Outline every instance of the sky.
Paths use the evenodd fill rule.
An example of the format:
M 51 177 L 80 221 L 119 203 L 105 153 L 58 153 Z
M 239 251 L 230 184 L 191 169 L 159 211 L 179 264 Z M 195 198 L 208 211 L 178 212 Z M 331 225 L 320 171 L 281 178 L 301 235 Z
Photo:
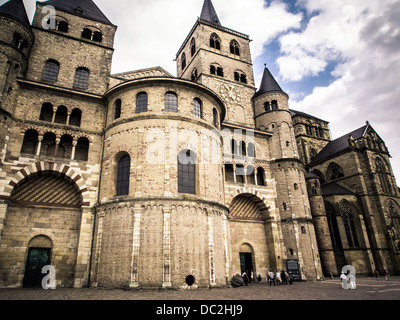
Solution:
M 385 142 L 392 157 L 391 162 L 398 184 L 400 184 L 400 135 L 395 131 L 400 124 L 400 0 L 245 0 L 212 0 L 222 25 L 250 36 L 256 87 L 260 84 L 265 62 L 285 92 L 290 96 L 289 105 L 291 109 L 306 112 L 329 122 L 332 140 L 365 125 L 367 120 Z M 117 73 L 158 66 L 176 76 L 175 55 L 202 11 L 203 0 L 121 0 L 117 1 L 96 0 L 94 1 L 103 12 L 118 28 L 115 40 L 112 72 Z M 29 17 L 34 16 L 35 0 L 24 0 Z M 0 0 L 0 4 L 7 1 Z

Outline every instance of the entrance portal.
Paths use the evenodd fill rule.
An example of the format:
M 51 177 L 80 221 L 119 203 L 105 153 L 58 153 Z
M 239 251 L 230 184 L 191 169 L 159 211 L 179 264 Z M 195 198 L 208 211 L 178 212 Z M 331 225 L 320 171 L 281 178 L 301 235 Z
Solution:
M 240 253 L 240 260 L 241 274 L 243 274 L 244 272 L 248 272 L 250 273 L 252 269 L 253 271 L 252 253 Z
M 41 273 L 43 267 L 50 264 L 50 260 L 51 248 L 29 248 L 28 256 L 26 264 L 25 273 L 23 283 L 23 288 L 40 288 L 42 280 L 46 274 Z

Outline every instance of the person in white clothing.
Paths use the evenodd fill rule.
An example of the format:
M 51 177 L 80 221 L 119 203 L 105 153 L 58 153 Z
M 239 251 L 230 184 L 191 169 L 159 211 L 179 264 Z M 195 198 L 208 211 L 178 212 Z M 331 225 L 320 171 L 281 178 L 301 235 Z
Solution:
M 347 280 L 348 280 L 346 275 L 343 272 L 340 277 L 342 284 L 342 288 L 347 290 L 348 289 L 349 289 Z

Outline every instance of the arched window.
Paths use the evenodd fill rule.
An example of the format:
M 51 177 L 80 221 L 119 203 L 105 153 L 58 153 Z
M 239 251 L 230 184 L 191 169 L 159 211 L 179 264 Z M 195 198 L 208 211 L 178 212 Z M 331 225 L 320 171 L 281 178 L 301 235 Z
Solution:
M 80 161 L 86 161 L 88 160 L 89 146 L 89 140 L 86 138 L 82 137 L 78 139 L 77 144 L 75 148 L 75 160 Z
M 58 31 L 67 33 L 69 29 L 69 27 L 68 22 L 61 20 L 62 21 L 58 21 L 57 25 L 57 29 Z
M 223 68 L 222 67 L 218 67 L 217 70 L 217 75 L 223 77 L 224 75 Z
M 142 92 L 137 95 L 136 104 L 136 113 L 148 112 L 148 96 L 146 92 Z
M 271 109 L 274 110 L 278 110 L 278 102 L 275 100 L 274 99 L 271 103 Z
M 92 40 L 98 42 L 102 42 L 102 37 L 103 39 L 102 33 L 100 31 L 97 31 L 93 32 L 93 35 Z
M 41 149 L 40 154 L 46 156 L 50 157 L 54 157 L 55 156 L 56 144 L 56 136 L 54 133 L 50 133 L 48 132 L 44 134 L 41 145 Z
M 387 227 L 388 227 L 389 236 L 394 240 L 396 239 L 400 239 L 400 217 L 399 213 L 398 206 L 393 200 L 389 200 L 388 203 L 388 209 L 389 211 L 388 216 L 390 223 Z M 395 250 L 400 250 L 400 244 L 398 241 L 399 245 L 395 246 Z
M 287 205 L 286 202 L 283 202 L 282 205 L 284 211 L 288 210 L 287 209 Z
M 247 84 L 247 78 L 245 74 L 241 74 L 240 78 L 240 82 Z
M 59 106 L 56 113 L 55 117 L 54 122 L 60 124 L 66 124 L 68 115 L 68 111 L 66 107 L 64 106 Z
M 31 129 L 26 131 L 24 136 L 23 143 L 21 149 L 21 153 L 25 153 L 35 155 L 37 150 L 38 140 L 38 132 L 35 130 Z
M 182 150 L 178 155 L 178 192 L 181 193 L 196 194 L 196 171 L 197 155 L 193 151 L 189 150 Z
M 56 156 L 60 158 L 66 158 L 70 159 L 72 154 L 72 146 L 73 138 L 69 135 L 63 135 L 58 146 L 57 154 Z
M 91 29 L 87 28 L 84 28 L 82 31 L 81 36 L 82 38 L 90 40 L 92 39 L 92 33 Z
M 129 193 L 130 171 L 130 162 L 131 162 L 129 154 L 125 154 L 118 160 L 117 167 L 116 191 L 116 196 L 121 196 L 128 195 Z
M 266 112 L 267 112 L 271 111 L 270 101 L 269 103 L 268 101 L 264 103 L 264 108 Z
M 386 169 L 385 163 L 384 162 L 381 158 L 377 157 L 375 160 L 376 169 L 377 175 L 378 173 L 380 183 L 382 190 L 383 193 L 390 194 L 392 193 L 392 190 L 391 185 L 389 181 L 388 176 Z
M 59 62 L 55 60 L 47 60 L 45 64 L 44 69 L 42 76 L 42 80 L 44 81 L 53 82 L 57 82 L 60 66 Z
M 342 246 L 340 234 L 338 225 L 334 206 L 329 202 L 325 202 L 325 208 L 327 216 L 328 225 L 332 242 L 333 248 L 342 248 Z
M 117 99 L 115 102 L 114 111 L 114 120 L 117 119 L 119 119 L 121 116 L 121 109 L 122 103 L 121 99 Z
M 194 117 L 202 119 L 202 103 L 200 99 L 196 98 L 193 101 L 193 113 Z
M 181 67 L 182 71 L 185 69 L 186 65 L 186 54 L 184 53 L 182 53 L 181 62 Z
M 211 65 L 210 68 L 210 73 L 214 75 L 216 74 L 216 67 L 213 65 Z
M 81 119 L 82 113 L 80 109 L 76 108 L 72 110 L 69 121 L 69 125 L 76 126 L 80 127 L 81 123 Z
M 303 226 L 301 226 L 301 232 L 302 234 L 306 234 L 306 228 Z
M 50 122 L 52 122 L 53 118 L 53 105 L 49 103 L 44 103 L 42 106 L 40 115 L 39 120 Z
M 265 182 L 265 172 L 264 168 L 260 167 L 258 167 L 257 170 L 257 185 L 261 186 L 265 186 L 266 185 Z
M 86 90 L 88 87 L 89 73 L 90 73 L 88 69 L 84 67 L 80 67 L 76 69 L 76 70 L 73 88 Z
M 216 128 L 218 125 L 218 112 L 214 107 L 213 109 L 213 124 Z
M 328 168 L 327 172 L 327 176 L 329 180 L 334 180 L 339 178 L 344 177 L 343 169 L 338 165 L 335 163 L 331 163 Z
M 359 245 L 354 221 L 353 210 L 352 205 L 347 201 L 342 201 L 340 205 L 340 211 L 342 215 L 343 222 L 345 229 L 347 239 L 349 247 L 358 247 Z
M 230 43 L 230 53 L 236 55 L 240 56 L 240 48 L 238 42 L 236 40 L 232 40 Z
M 195 82 L 196 81 L 198 77 L 198 73 L 197 69 L 194 69 L 193 73 L 192 71 L 191 81 Z
M 213 33 L 210 38 L 210 47 L 215 49 L 220 50 L 221 48 L 221 41 L 218 35 L 214 33 Z
M 196 51 L 196 45 L 195 40 L 196 39 L 192 38 L 191 43 L 191 56 L 193 57 Z
M 170 112 L 177 112 L 177 95 L 173 92 L 167 92 L 165 95 L 165 111 Z

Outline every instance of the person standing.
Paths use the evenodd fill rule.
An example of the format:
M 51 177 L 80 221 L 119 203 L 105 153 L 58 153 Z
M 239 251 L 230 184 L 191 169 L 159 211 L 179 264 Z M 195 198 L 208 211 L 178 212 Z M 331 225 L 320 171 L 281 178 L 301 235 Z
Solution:
M 271 269 L 268 273 L 269 281 L 269 283 L 270 287 L 273 282 L 274 287 L 275 285 L 275 275 L 272 271 Z
M 377 282 L 379 279 L 379 273 L 377 269 L 375 269 L 374 274 L 375 275 Z
M 342 288 L 346 290 L 349 289 L 347 280 L 348 280 L 346 275 L 343 272 L 340 277 L 342 284 Z
M 248 286 L 249 280 L 248 276 L 246 272 L 243 272 L 242 277 L 244 281 L 245 286 Z
M 281 285 L 281 276 L 279 270 L 276 272 L 276 281 L 277 285 Z
M 387 270 L 384 270 L 385 280 L 388 281 L 389 281 L 389 274 Z
M 283 269 L 281 272 L 282 283 L 283 285 L 287 285 L 287 282 L 286 273 Z

